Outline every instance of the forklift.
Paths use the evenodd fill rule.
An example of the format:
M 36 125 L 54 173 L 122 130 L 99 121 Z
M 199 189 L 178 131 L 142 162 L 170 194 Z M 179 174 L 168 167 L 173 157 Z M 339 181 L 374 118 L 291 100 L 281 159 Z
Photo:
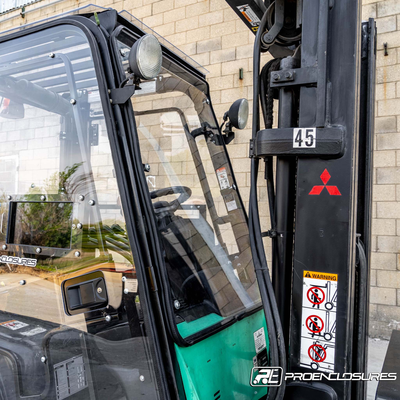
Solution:
M 366 372 L 371 204 L 375 42 L 375 22 L 359 23 L 360 2 L 353 0 L 300 0 L 250 1 L 245 5 L 226 0 L 255 34 L 253 124 L 250 157 L 252 183 L 249 213 L 245 210 L 228 154 L 236 130 L 246 127 L 250 106 L 246 99 L 237 99 L 223 117 L 221 127 L 212 108 L 210 90 L 201 67 L 127 13 L 92 5 L 0 34 L 0 399 L 115 400 L 157 399 L 218 400 L 365 399 L 365 381 L 340 381 L 300 382 L 294 378 L 297 372 Z M 257 198 L 258 172 L 262 161 L 269 197 L 271 230 L 261 232 Z M 265 256 L 263 237 L 270 237 L 273 249 L 272 280 Z M 274 59 L 261 67 L 261 53 L 270 52 Z M 279 100 L 277 128 L 273 129 L 273 106 Z M 261 130 L 260 109 L 265 127 Z

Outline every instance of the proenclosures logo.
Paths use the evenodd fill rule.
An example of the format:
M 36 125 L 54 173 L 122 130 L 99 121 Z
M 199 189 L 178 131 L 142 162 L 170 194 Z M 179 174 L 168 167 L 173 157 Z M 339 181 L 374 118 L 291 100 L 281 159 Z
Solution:
M 329 381 L 374 381 L 372 380 L 381 381 L 391 381 L 397 379 L 397 373 L 370 373 L 366 374 L 362 373 L 342 373 L 305 372 L 306 373 L 295 372 L 297 373 L 287 372 L 284 376 L 282 368 L 278 367 L 253 367 L 251 372 L 250 381 L 250 385 L 254 387 L 267 386 L 267 387 L 280 386 L 284 380 L 300 381 L 305 382 L 328 380 Z

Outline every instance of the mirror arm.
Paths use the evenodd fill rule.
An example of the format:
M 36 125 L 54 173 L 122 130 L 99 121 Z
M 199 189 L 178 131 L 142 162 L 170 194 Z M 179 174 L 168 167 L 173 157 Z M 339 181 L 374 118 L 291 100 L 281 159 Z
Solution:
M 225 128 L 223 131 L 223 136 L 222 134 L 225 144 L 228 145 L 235 137 L 235 133 L 232 129 L 232 125 L 230 121 L 228 121 L 225 126 Z

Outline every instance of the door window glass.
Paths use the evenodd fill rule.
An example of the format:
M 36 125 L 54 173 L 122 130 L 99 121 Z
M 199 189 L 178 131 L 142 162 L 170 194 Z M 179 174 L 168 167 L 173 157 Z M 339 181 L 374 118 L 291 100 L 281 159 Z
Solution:
M 260 296 L 253 266 L 246 217 L 234 183 L 230 166 L 215 119 L 204 91 L 206 85 L 164 58 L 163 70 L 155 80 L 141 83 L 142 89 L 137 91 L 132 100 L 143 164 L 149 164 L 150 170 L 145 174 L 163 248 L 178 328 L 183 336 L 188 336 L 223 320 L 260 305 Z M 126 69 L 131 41 L 122 33 L 120 38 L 121 60 Z

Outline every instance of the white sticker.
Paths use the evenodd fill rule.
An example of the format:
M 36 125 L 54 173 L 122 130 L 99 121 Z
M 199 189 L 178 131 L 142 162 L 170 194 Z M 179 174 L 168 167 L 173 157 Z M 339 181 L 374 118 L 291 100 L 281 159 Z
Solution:
M 256 353 L 258 353 L 266 347 L 266 341 L 264 328 L 263 327 L 255 332 L 254 333 L 254 338 Z
M 260 19 L 259 18 L 256 14 L 251 8 L 248 4 L 244 4 L 246 5 L 237 6 L 237 8 L 239 11 L 250 24 L 254 27 L 258 27 L 260 23 Z
M 316 148 L 316 140 L 317 142 L 316 133 L 316 128 L 294 128 L 293 131 L 293 148 L 301 148 L 305 149 L 310 148 Z
M 221 190 L 222 190 L 226 189 L 230 187 L 229 182 L 229 181 L 225 166 L 221 168 L 217 169 L 216 172 L 220 186 Z
M 303 276 L 302 320 L 301 333 L 300 364 L 303 367 L 310 368 L 314 370 L 330 372 L 334 372 L 335 354 L 336 327 L 337 288 L 338 282 L 338 275 L 328 273 L 309 271 L 304 271 Z
M 29 331 L 21 332 L 21 335 L 28 336 L 33 336 L 41 333 L 46 332 L 46 329 L 39 327 L 38 327 Z
M 25 327 L 29 325 L 20 321 L 15 320 L 5 322 L 1 323 L 0 322 L 0 326 L 2 326 L 6 328 L 14 331 Z
M 231 200 L 233 201 L 226 202 L 226 205 L 228 212 L 231 211 L 236 210 L 237 208 L 237 204 L 235 200 Z

